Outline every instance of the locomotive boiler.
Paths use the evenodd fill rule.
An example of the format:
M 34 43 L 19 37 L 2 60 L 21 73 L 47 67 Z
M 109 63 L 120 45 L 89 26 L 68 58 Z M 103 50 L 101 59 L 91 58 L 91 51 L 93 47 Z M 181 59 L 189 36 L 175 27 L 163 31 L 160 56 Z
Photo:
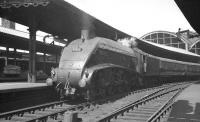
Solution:
M 53 83 L 60 93 L 61 95 L 70 96 L 82 96 L 88 99 L 93 99 L 101 97 L 111 96 L 111 95 L 132 90 L 142 87 L 148 86 L 152 86 L 154 84 L 161 84 L 171 82 L 183 81 L 185 79 L 190 80 L 187 78 L 199 78 L 200 74 L 200 64 L 187 62 L 179 61 L 158 57 L 145 53 L 137 48 L 136 46 L 128 47 L 109 39 L 98 37 L 90 39 L 78 39 L 73 41 L 66 47 L 63 50 L 59 64 L 59 67 L 54 69 L 51 74 L 51 78 L 47 79 L 47 84 L 52 85 Z

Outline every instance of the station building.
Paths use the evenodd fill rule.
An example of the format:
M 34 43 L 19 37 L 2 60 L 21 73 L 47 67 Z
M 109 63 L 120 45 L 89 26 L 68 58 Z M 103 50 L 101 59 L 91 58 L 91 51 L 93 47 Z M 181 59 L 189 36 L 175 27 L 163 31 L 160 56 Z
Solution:
M 187 50 L 188 51 L 195 53 L 199 55 L 200 55 L 200 38 L 198 34 L 194 32 L 187 30 L 183 31 L 178 31 L 177 33 L 166 31 L 154 31 L 146 34 L 141 37 L 140 39 L 144 39 L 144 40 L 159 44 L 173 47 Z

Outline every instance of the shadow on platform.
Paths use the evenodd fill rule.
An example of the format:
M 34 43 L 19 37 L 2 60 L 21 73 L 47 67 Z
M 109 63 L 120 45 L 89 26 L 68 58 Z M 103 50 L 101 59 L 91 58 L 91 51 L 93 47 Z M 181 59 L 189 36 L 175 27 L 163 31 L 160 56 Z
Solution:
M 198 81 L 193 84 L 200 84 L 200 81 Z
M 172 110 L 169 116 L 168 122 L 200 122 L 200 103 L 196 103 L 193 108 L 192 104 L 191 106 L 187 100 L 178 100 L 178 101 L 174 103 Z

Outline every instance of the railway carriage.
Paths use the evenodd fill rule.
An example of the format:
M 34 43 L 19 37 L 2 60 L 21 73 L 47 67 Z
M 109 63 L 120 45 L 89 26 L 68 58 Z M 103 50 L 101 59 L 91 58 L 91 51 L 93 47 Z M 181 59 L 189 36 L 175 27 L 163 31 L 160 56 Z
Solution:
M 171 82 L 176 81 L 176 82 L 180 81 L 198 79 L 200 74 L 200 64 L 196 63 L 187 62 L 174 60 L 170 59 L 162 58 L 153 56 L 149 56 L 147 59 L 147 71 L 150 71 L 145 73 L 145 76 L 155 80 L 154 78 L 157 77 L 160 83 L 161 82 Z M 150 59 L 152 60 L 148 60 L 148 58 Z

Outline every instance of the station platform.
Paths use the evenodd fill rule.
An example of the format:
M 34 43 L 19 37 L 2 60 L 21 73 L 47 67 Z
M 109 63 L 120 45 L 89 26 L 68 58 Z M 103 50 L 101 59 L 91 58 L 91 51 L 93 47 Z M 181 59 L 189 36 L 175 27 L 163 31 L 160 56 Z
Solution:
M 51 86 L 47 86 L 46 83 L 37 83 L 14 82 L 10 83 L 0 83 L 0 113 L 11 111 L 24 108 L 33 106 L 43 104 L 50 102 L 57 101 L 59 98 L 59 96 L 54 87 Z
M 14 92 L 28 90 L 32 89 L 43 88 L 48 87 L 46 83 L 29 83 L 25 82 L 27 83 L 23 82 L 16 82 L 14 83 L 0 83 L 0 93 Z
M 198 82 L 189 86 L 189 87 L 182 91 L 182 92 L 176 99 L 171 112 L 168 119 L 168 122 L 200 122 L 200 82 Z
M 27 78 L 25 77 L 0 77 L 0 83 L 9 82 L 27 82 Z M 39 82 L 44 81 L 43 84 L 45 82 L 48 77 L 37 77 L 36 81 L 37 80 L 38 81 L 36 82 L 41 81 Z

